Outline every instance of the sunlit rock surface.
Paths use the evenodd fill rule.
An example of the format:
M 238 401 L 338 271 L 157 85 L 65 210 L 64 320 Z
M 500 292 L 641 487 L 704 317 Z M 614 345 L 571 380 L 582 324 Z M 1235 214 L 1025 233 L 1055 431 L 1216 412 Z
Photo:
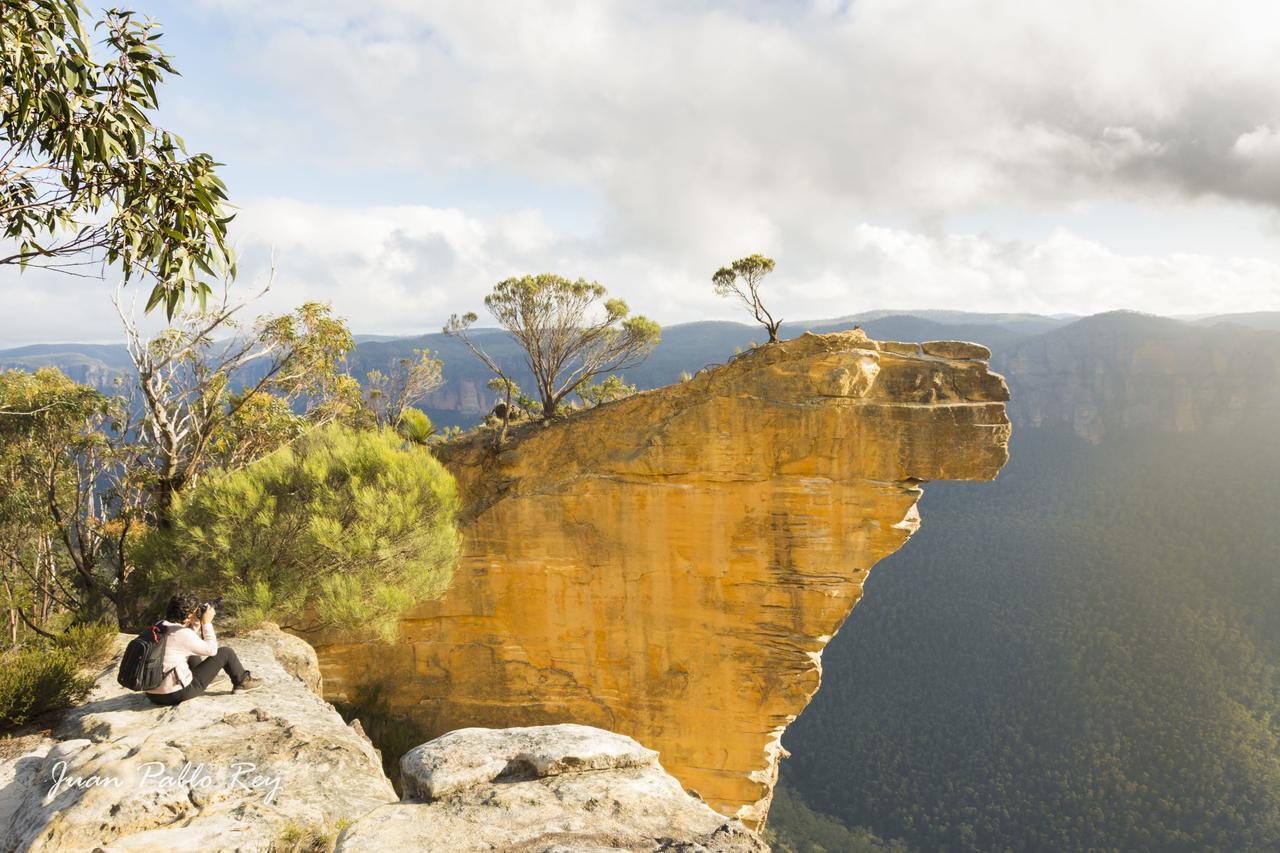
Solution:
M 312 690 L 319 683 L 315 655 L 305 642 L 271 627 L 224 641 L 264 685 L 253 692 L 233 693 L 230 681 L 221 673 L 206 694 L 173 707 L 160 707 L 116 684 L 119 655 L 101 671 L 87 700 L 66 713 L 49 737 L 30 738 L 20 753 L 0 755 L 0 851 L 267 851 L 291 826 L 330 830 L 396 798 L 372 744 Z M 121 651 L 129 638 L 121 636 L 118 646 Z
M 361 853 L 374 850 L 424 850 L 463 853 L 487 851 L 681 851 L 711 853 L 768 853 L 768 846 L 739 822 L 721 815 L 688 793 L 659 764 L 657 754 L 627 737 L 585 726 L 559 725 L 499 730 L 474 728 L 455 731 L 413 749 L 400 761 L 405 801 L 379 807 L 348 827 L 337 840 L 337 853 Z
M 464 496 L 464 556 L 445 598 L 418 606 L 404 622 L 399 645 L 346 644 L 315 636 L 328 698 L 352 698 L 363 683 L 382 682 L 394 710 L 411 715 L 429 737 L 468 726 L 502 727 L 574 722 L 620 732 L 659 752 L 662 766 L 716 809 L 754 826 L 767 810 L 782 751 L 779 737 L 819 686 L 821 652 L 857 602 L 870 567 L 900 547 L 916 528 L 921 482 L 938 479 L 990 480 L 1007 460 L 1006 385 L 986 368 L 987 349 L 963 342 L 875 343 L 858 332 L 803 337 L 755 349 L 679 384 L 637 395 L 546 427 L 526 425 L 498 452 L 484 439 L 448 448 L 445 456 Z

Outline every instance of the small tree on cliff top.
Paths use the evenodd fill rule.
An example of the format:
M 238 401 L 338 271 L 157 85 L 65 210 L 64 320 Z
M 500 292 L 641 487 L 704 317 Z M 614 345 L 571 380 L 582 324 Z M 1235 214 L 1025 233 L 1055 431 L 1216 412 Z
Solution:
M 754 319 L 763 324 L 767 329 L 770 342 L 776 342 L 778 338 L 778 330 L 782 321 L 779 317 L 776 321 L 765 307 L 759 292 L 761 280 L 775 268 L 775 262 L 771 259 L 758 254 L 753 255 L 734 261 L 730 266 L 719 269 L 712 277 L 716 294 L 722 297 L 736 297 L 752 312 Z
M 554 418 L 563 399 L 592 378 L 636 364 L 649 354 L 660 340 L 659 324 L 642 316 L 628 316 L 629 309 L 621 299 L 606 299 L 607 291 L 601 284 L 580 279 L 573 281 L 551 274 L 505 279 L 485 298 L 486 307 L 503 328 L 521 345 L 541 399 L 543 420 Z M 506 377 L 493 361 L 467 340 L 465 332 L 479 319 L 474 313 L 452 317 L 444 332 L 461 337 L 483 361 L 501 377 Z

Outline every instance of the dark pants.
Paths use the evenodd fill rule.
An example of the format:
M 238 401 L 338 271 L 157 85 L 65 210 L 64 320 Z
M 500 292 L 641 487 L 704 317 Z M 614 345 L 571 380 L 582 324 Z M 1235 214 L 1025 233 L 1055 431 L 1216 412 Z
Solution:
M 234 685 L 238 685 L 245 677 L 245 671 L 233 649 L 223 646 L 211 657 L 188 656 L 188 664 L 192 673 L 192 682 L 178 691 L 165 694 L 146 694 L 152 703 L 160 705 L 175 705 L 204 693 L 220 671 L 225 670 Z

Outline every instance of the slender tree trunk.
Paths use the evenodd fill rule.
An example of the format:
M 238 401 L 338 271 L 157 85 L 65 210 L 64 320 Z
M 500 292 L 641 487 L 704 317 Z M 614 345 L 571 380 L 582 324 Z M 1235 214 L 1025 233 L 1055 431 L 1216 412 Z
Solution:
M 40 574 L 39 616 L 38 621 L 41 625 L 47 624 L 52 610 L 52 600 L 51 589 L 56 568 L 51 538 L 47 533 L 41 539 L 41 552 L 40 556 L 42 567 Z
M 512 397 L 512 386 L 510 381 L 505 381 L 506 392 L 505 397 L 505 405 L 502 425 L 498 439 L 498 444 L 500 445 L 505 442 L 511 415 Z
M 11 644 L 16 645 L 18 640 L 18 616 L 7 571 L 3 573 L 3 581 L 7 596 L 7 614 L 9 623 L 8 630 Z M 10 563 L 12 568 L 12 559 Z

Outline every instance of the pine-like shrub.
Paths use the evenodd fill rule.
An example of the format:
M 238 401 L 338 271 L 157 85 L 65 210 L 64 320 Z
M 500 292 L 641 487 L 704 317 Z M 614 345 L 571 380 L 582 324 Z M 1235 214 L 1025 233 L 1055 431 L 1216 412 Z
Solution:
M 138 555 L 154 586 L 194 589 L 224 598 L 224 609 L 242 624 L 268 620 L 302 631 L 373 629 L 389 640 L 395 637 L 397 617 L 414 603 L 441 594 L 449 582 L 460 542 L 454 521 L 458 500 L 453 476 L 424 448 L 408 444 L 391 429 L 356 431 L 334 425 L 307 433 L 291 444 L 239 470 L 209 474 L 176 500 L 169 528 L 149 530 Z

